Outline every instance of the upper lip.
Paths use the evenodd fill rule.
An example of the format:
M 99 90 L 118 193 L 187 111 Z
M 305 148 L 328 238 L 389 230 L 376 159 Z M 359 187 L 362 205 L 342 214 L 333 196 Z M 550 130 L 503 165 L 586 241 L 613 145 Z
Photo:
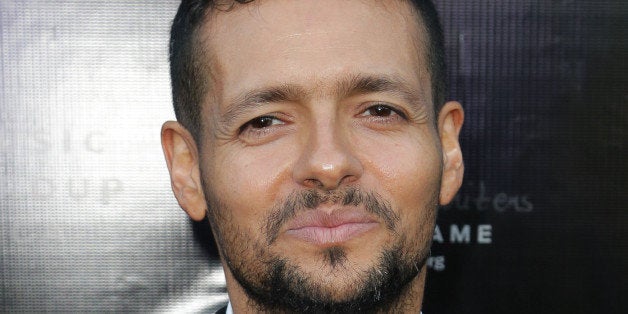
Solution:
M 289 230 L 297 230 L 303 228 L 313 227 L 328 228 L 334 228 L 345 224 L 372 223 L 378 222 L 365 212 L 356 208 L 339 208 L 333 210 L 330 212 L 320 209 L 316 209 L 303 212 L 299 214 L 287 224 L 286 229 Z

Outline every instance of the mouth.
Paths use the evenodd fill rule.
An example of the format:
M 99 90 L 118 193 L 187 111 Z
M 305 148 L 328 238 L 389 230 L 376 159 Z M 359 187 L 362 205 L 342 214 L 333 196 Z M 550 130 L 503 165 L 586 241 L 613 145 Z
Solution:
M 357 210 L 339 211 L 333 211 L 330 213 L 320 210 L 313 210 L 299 215 L 292 221 L 288 225 L 285 234 L 299 240 L 319 245 L 338 244 L 359 236 L 377 227 L 380 224 L 374 219 L 365 213 Z

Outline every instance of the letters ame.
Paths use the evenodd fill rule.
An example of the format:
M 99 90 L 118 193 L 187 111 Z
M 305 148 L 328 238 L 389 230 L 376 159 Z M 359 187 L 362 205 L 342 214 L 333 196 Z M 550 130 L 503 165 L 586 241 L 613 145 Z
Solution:
M 433 241 L 437 243 L 449 243 L 454 244 L 458 243 L 463 244 L 469 244 L 473 243 L 482 244 L 492 244 L 492 225 L 486 224 L 477 225 L 472 238 L 472 226 L 467 224 L 463 225 L 459 225 L 453 224 L 449 226 L 448 232 L 445 236 L 438 225 L 435 228 Z

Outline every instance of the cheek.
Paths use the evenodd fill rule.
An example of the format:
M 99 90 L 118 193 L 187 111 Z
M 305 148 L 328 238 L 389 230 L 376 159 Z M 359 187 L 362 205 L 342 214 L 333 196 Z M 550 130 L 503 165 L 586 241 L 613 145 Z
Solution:
M 268 213 L 280 198 L 280 190 L 281 184 L 290 175 L 288 170 L 292 161 L 290 157 L 295 155 L 286 153 L 286 144 L 278 143 L 264 147 L 254 147 L 226 149 L 214 159 L 211 165 L 213 176 L 210 180 L 212 184 L 210 188 L 217 198 L 228 207 L 235 222 L 242 227 L 259 229 Z
M 371 172 L 382 182 L 382 186 L 402 190 L 410 190 L 414 188 L 424 190 L 425 185 L 430 185 L 439 180 L 441 169 L 441 159 L 437 142 L 433 136 L 427 133 L 422 136 L 410 136 L 413 134 L 404 134 L 395 138 L 390 137 L 380 140 L 358 140 L 357 151 L 359 151 L 365 167 L 365 175 Z
M 372 181 L 385 197 L 391 201 L 403 220 L 410 221 L 425 220 L 435 206 L 440 185 L 441 167 L 441 157 L 435 137 L 427 133 L 423 136 L 402 136 L 384 141 L 364 141 L 360 142 L 365 169 L 365 180 Z

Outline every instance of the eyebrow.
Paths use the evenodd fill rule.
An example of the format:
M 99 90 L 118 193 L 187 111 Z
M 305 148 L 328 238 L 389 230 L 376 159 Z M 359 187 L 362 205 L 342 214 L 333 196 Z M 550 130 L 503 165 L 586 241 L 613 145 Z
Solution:
M 420 88 L 413 88 L 401 78 L 397 76 L 381 75 L 348 75 L 334 82 L 333 96 L 342 99 L 354 96 L 367 94 L 384 92 L 389 93 L 401 98 L 411 106 L 415 110 L 420 110 L 424 105 L 425 101 Z M 262 88 L 246 92 L 238 96 L 229 104 L 225 113 L 221 115 L 221 120 L 225 125 L 230 125 L 241 116 L 247 112 L 262 105 L 272 103 L 295 101 L 302 101 L 308 99 L 311 95 L 303 87 L 293 84 L 282 84 L 280 85 Z
M 282 85 L 259 89 L 247 92 L 239 96 L 228 106 L 228 110 L 222 115 L 221 121 L 228 125 L 230 124 L 248 111 L 264 104 L 289 101 L 296 101 L 302 99 L 306 93 L 301 87 L 291 84 L 284 84 Z
M 389 93 L 401 98 L 415 109 L 423 106 L 425 102 L 423 94 L 419 88 L 413 88 L 403 79 L 397 76 L 381 75 L 357 75 L 349 76 L 339 82 L 336 94 L 344 98 L 352 96 L 384 92 Z

